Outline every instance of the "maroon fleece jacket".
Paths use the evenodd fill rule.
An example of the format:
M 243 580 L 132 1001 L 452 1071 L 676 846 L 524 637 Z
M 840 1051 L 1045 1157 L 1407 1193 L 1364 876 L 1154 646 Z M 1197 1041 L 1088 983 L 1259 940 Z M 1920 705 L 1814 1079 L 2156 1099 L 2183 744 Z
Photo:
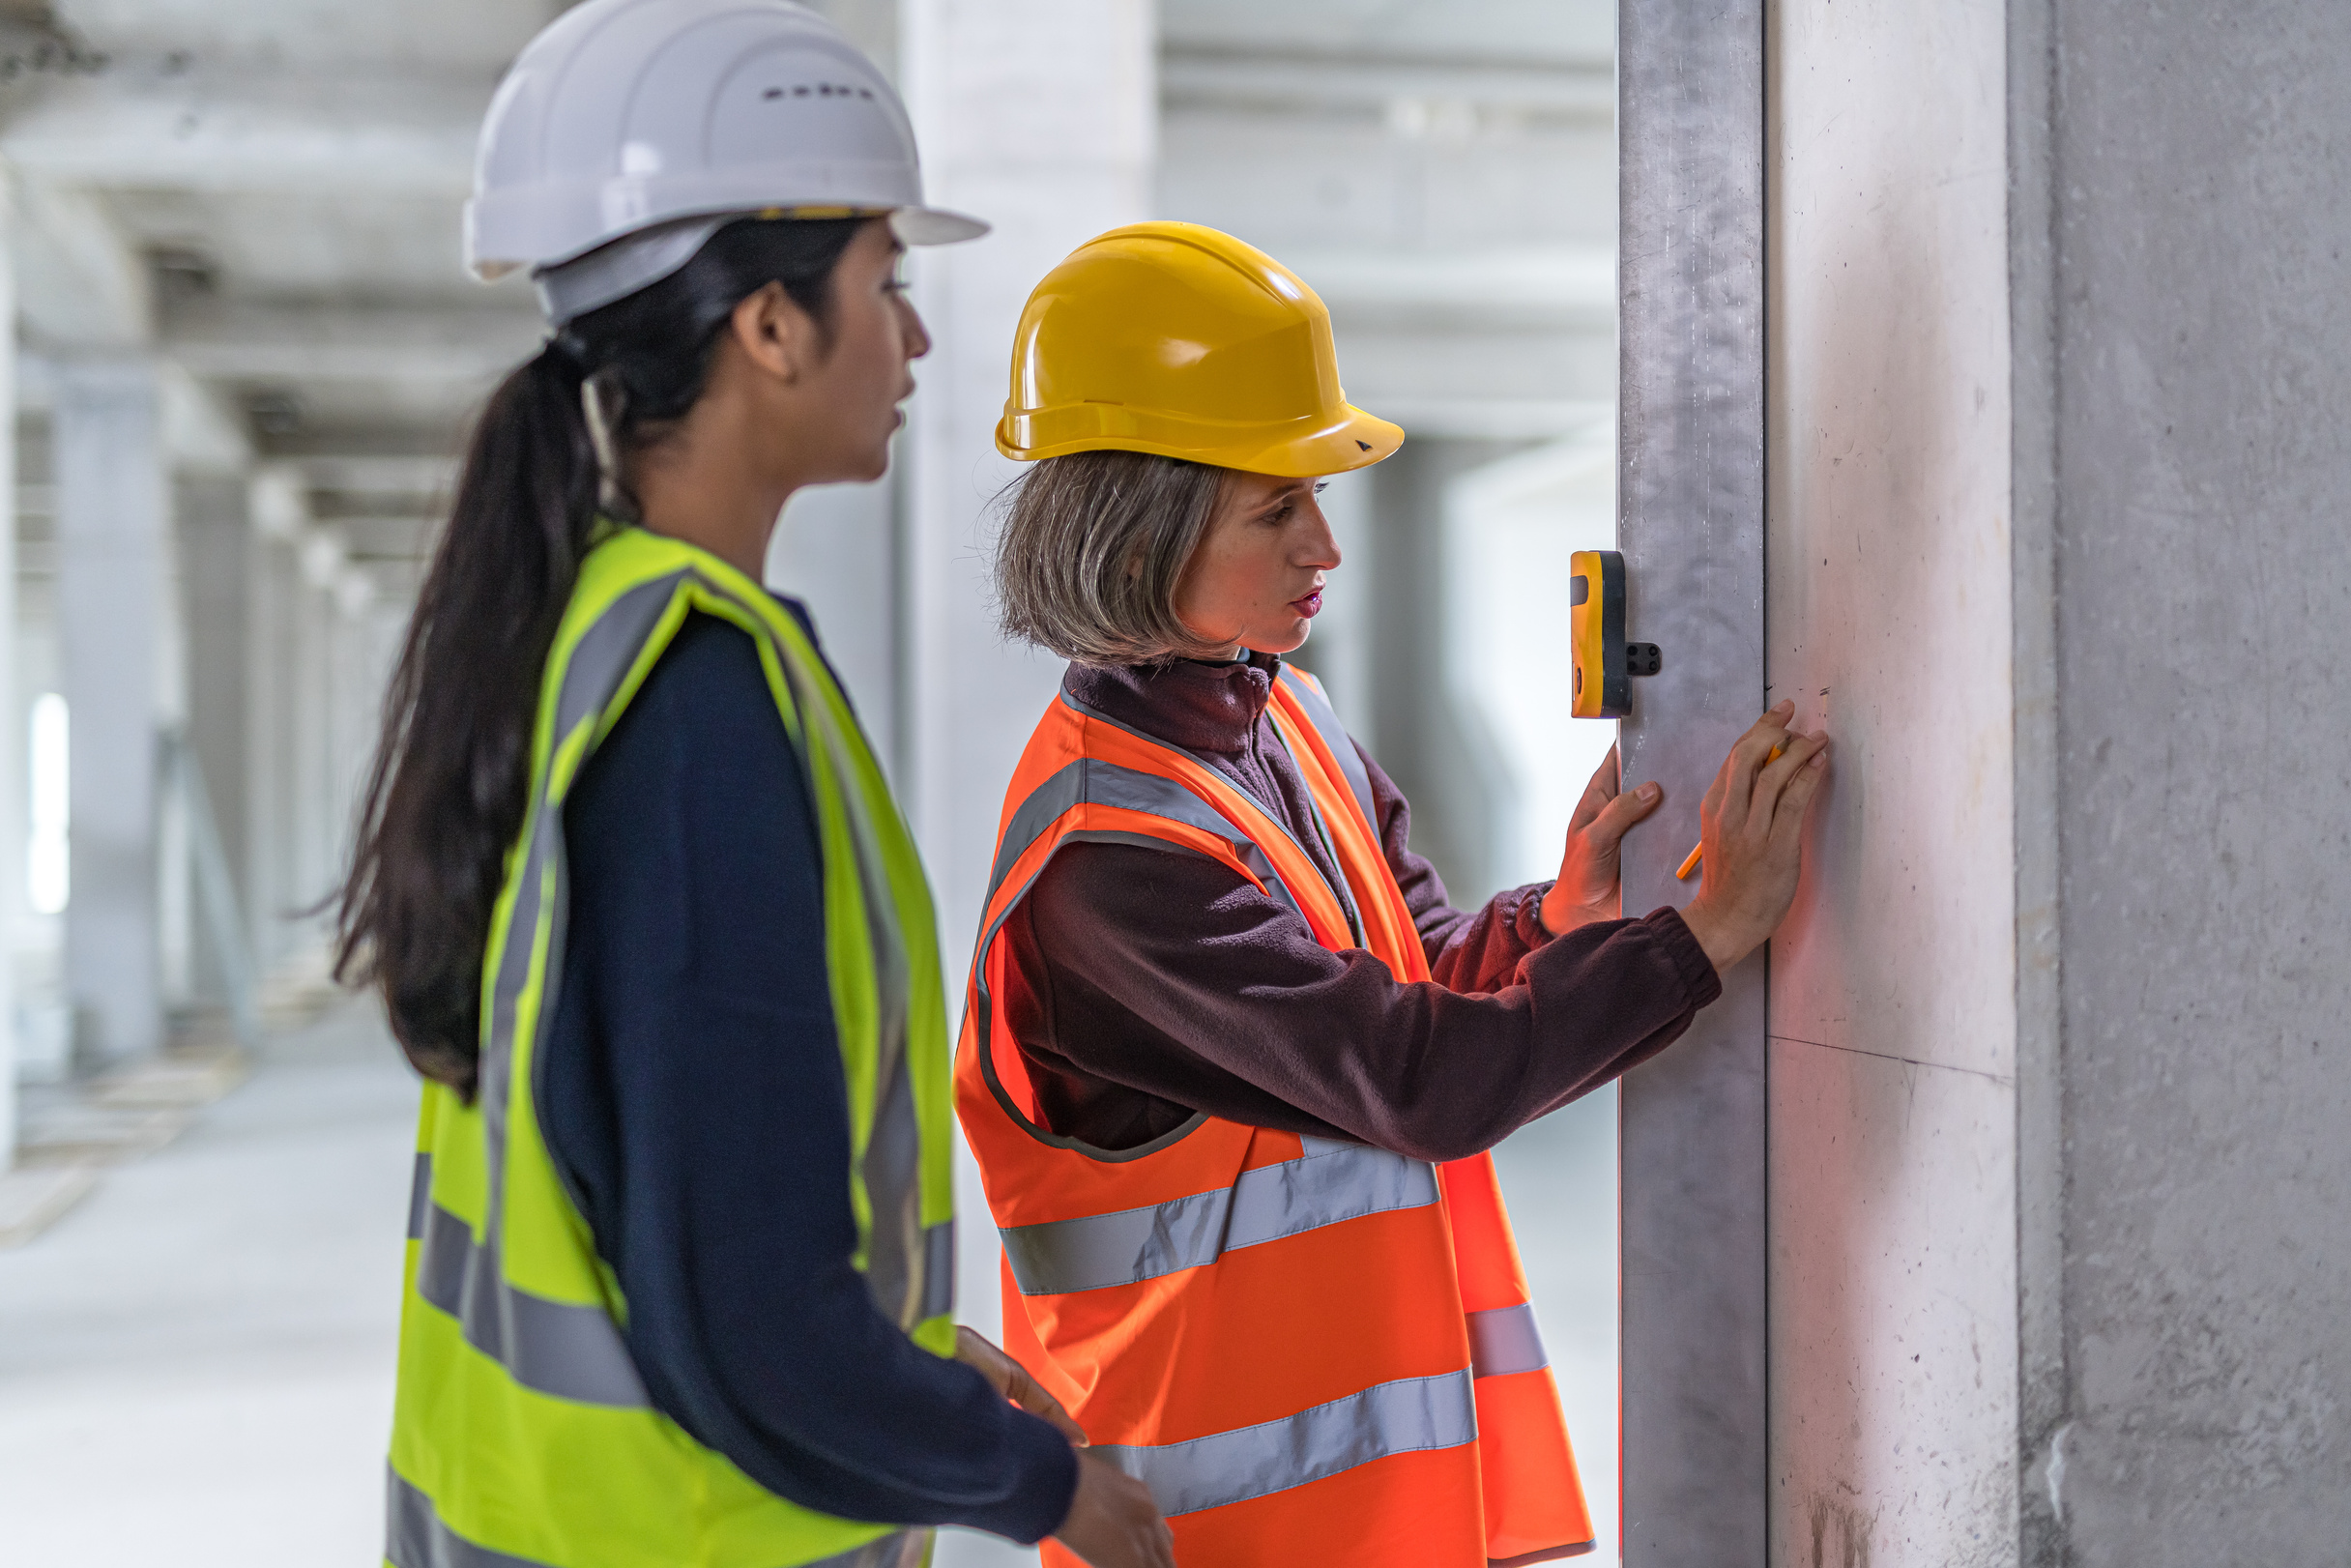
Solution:
M 1501 893 L 1475 914 L 1451 909 L 1435 868 L 1408 850 L 1408 804 L 1367 755 L 1383 851 L 1413 915 L 1435 980 L 1405 984 L 1367 950 L 1326 951 L 1300 919 L 1220 862 L 1178 849 L 1086 841 L 1061 848 L 1003 927 L 1011 945 L 1004 999 L 1050 1130 L 1101 1148 L 1125 1151 L 1176 1129 L 1199 1111 L 1249 1125 L 1352 1140 L 1437 1162 L 1473 1154 L 1664 1049 L 1720 991 L 1719 980 L 1695 937 L 1670 906 L 1639 919 L 1597 922 L 1552 939 L 1538 920 L 1545 883 Z M 1068 670 L 1062 690 L 1085 707 L 1191 753 L 1266 806 L 1334 882 L 1337 875 L 1313 823 L 1307 787 L 1264 713 L 1278 659 L 1260 653 L 1243 662 Z

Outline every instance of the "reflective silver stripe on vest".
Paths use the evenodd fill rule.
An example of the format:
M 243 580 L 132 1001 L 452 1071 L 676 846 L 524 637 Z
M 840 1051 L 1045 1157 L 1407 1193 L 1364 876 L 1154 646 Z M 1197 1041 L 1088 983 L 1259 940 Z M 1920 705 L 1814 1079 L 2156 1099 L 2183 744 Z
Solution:
M 700 578 L 704 591 L 736 603 L 771 643 L 800 717 L 809 767 L 814 768 L 819 739 L 843 767 L 837 794 L 853 841 L 853 869 L 859 882 L 873 964 L 877 1013 L 873 1066 L 877 1099 L 858 1171 L 868 1201 L 869 1224 L 864 1276 L 870 1294 L 885 1316 L 910 1333 L 920 1321 L 952 1311 L 951 1237 L 945 1245 L 950 1266 L 943 1276 L 931 1266 L 942 1245 L 922 1223 L 921 1126 L 914 1102 L 910 1050 L 913 969 L 900 925 L 878 822 L 851 774 L 850 752 L 863 739 L 839 732 L 830 703 L 805 687 L 799 663 L 788 655 L 782 640 L 766 630 L 760 612 L 715 581 Z
M 1243 1172 L 1232 1186 L 1155 1205 L 1092 1216 L 1004 1229 L 1001 1234 L 1014 1277 L 1024 1295 L 1059 1294 L 1126 1285 L 1214 1263 L 1225 1253 L 1372 1214 L 1426 1206 L 1439 1201 L 1434 1167 L 1380 1149 L 1319 1139 L 1302 1139 L 1307 1152 L 1299 1159 Z
M 430 1202 L 432 1156 L 426 1152 L 420 1152 L 415 1156 L 408 1214 L 407 1236 L 410 1240 L 421 1239 L 424 1233 L 426 1214 Z
M 1021 856 L 1062 816 L 1081 803 L 1100 804 L 1183 823 L 1236 846 L 1236 854 L 1256 872 L 1273 897 L 1303 919 L 1302 910 L 1263 851 L 1241 829 L 1178 781 L 1094 758 L 1082 757 L 1064 766 L 1030 792 L 1006 823 L 985 896 L 990 903 Z M 1181 846 L 1158 840 L 1153 847 L 1180 850 Z
M 1473 1384 L 1466 1371 L 1377 1384 L 1358 1393 L 1269 1422 L 1166 1445 L 1096 1445 L 1088 1451 L 1146 1483 L 1164 1514 L 1175 1516 L 1239 1502 L 1304 1485 L 1394 1454 L 1457 1447 L 1476 1441 Z
M 543 1568 L 547 1565 L 482 1547 L 454 1533 L 440 1519 L 429 1497 L 388 1466 L 387 1534 L 386 1559 L 396 1568 Z
M 427 1205 L 417 1270 L 417 1292 L 421 1299 L 457 1320 L 468 1344 L 503 1364 L 518 1383 L 546 1395 L 591 1405 L 636 1408 L 650 1407 L 642 1381 L 615 1321 L 601 1306 L 556 1302 L 505 1281 L 496 1246 L 477 1242 L 467 1222 L 437 1204 Z
M 919 1193 L 920 1133 L 913 1098 L 912 1074 L 905 1067 L 903 1018 L 907 987 L 900 985 L 898 1050 L 883 1049 L 876 1063 L 878 1100 L 858 1172 L 868 1195 L 870 1224 L 864 1275 L 869 1294 L 885 1317 L 908 1330 L 924 1316 L 919 1298 L 927 1282 L 928 1238 L 921 1234 Z M 878 965 L 877 982 L 885 988 L 890 982 Z M 886 1005 L 881 1028 L 890 1030 Z M 872 888 L 868 888 L 867 908 L 872 911 Z
M 549 1568 L 543 1563 L 484 1548 L 454 1533 L 440 1519 L 429 1497 L 388 1466 L 387 1558 L 395 1568 Z M 850 1551 L 808 1564 L 804 1568 L 918 1568 L 932 1534 L 928 1528 L 897 1530 Z
M 565 1305 L 515 1288 L 503 1279 L 496 1242 L 503 1225 L 508 1131 L 519 1005 L 533 973 L 543 899 L 549 919 L 542 997 L 535 1024 L 542 1036 L 552 1021 L 567 911 L 561 810 L 543 798 L 532 803 L 524 859 L 492 989 L 488 1028 L 479 1065 L 479 1105 L 485 1148 L 484 1244 L 477 1245 L 468 1222 L 429 1203 L 430 1163 L 420 1162 L 427 1201 L 411 1217 L 421 1238 L 417 1289 L 421 1298 L 458 1319 L 466 1343 L 502 1363 L 518 1383 L 550 1396 L 601 1406 L 644 1408 L 650 1403 L 617 1326 L 601 1307 Z M 557 697 L 552 745 L 558 749 L 576 729 L 603 711 L 687 574 L 679 571 L 622 593 L 576 644 Z
M 1379 821 L 1367 769 L 1353 743 L 1327 699 L 1296 672 L 1285 669 L 1280 676 L 1336 760 L 1377 843 L 1379 837 Z
M 1481 1379 L 1536 1371 L 1550 1365 L 1531 1302 L 1512 1307 L 1466 1313 L 1474 1376 Z
M 506 1142 L 517 1011 L 532 973 L 542 897 L 552 877 L 551 923 L 545 972 L 550 986 L 536 1020 L 541 1032 L 552 1023 L 554 982 L 559 973 L 566 905 L 561 814 L 542 800 L 533 802 L 525 857 L 492 991 L 487 1035 L 479 1063 L 479 1101 L 486 1147 L 487 1196 L 484 1230 L 495 1236 L 503 1216 Z M 553 745 L 558 747 L 578 725 L 604 710 L 685 575 L 680 571 L 623 593 L 577 643 L 557 698 Z
M 1259 801 L 1246 791 L 1225 779 L 1211 767 L 1196 755 L 1114 718 L 1107 714 L 1063 693 L 1059 700 L 1086 717 L 1130 734 L 1155 747 L 1185 758 L 1231 788 L 1234 794 L 1253 807 L 1271 831 L 1299 851 L 1300 856 L 1311 868 L 1314 862 L 1294 837 L 1263 802 Z M 1239 833 L 1239 842 L 1249 844 L 1262 855 L 1266 854 L 1247 832 L 1213 811 L 1196 795 L 1176 781 L 1143 772 L 1137 776 L 1153 780 L 1162 787 L 1173 788 L 1204 809 L 1209 810 L 1221 827 L 1210 828 L 1229 837 Z M 1288 887 L 1277 883 L 1268 883 L 1268 892 L 1304 920 L 1303 909 Z M 1343 893 L 1339 900 L 1344 906 L 1348 901 Z M 1122 773 L 1135 770 L 1121 769 Z
M 949 1315 L 954 1305 L 955 1225 L 952 1219 L 927 1228 L 923 1235 L 924 1266 L 921 1317 L 928 1319 Z

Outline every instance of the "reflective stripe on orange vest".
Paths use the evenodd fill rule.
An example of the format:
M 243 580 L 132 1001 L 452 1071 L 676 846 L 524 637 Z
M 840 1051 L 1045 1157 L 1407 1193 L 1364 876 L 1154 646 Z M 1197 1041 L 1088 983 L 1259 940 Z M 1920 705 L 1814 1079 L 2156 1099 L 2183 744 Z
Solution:
M 1381 1383 L 1284 1418 L 1187 1441 L 1156 1446 L 1096 1445 L 1092 1451 L 1147 1483 L 1165 1514 L 1174 1519 L 1277 1494 L 1397 1454 L 1466 1446 L 1476 1441 L 1476 1411 L 1469 1375 L 1454 1373 Z
M 1001 1233 L 1011 1271 L 1023 1295 L 1060 1294 L 1132 1284 L 1213 1263 L 1226 1253 L 1373 1213 L 1437 1205 L 1440 1198 L 1433 1167 L 1367 1147 L 1303 1137 L 1300 1158 L 1244 1172 L 1232 1187 L 1112 1213 L 1009 1228 Z
M 1060 697 L 1038 724 L 1006 800 L 957 1061 L 958 1102 L 1005 1247 L 1005 1342 L 1072 1410 L 1103 1455 L 1147 1482 L 1172 1521 L 1180 1560 L 1238 1568 L 1319 1560 L 1379 1568 L 1543 1561 L 1589 1551 L 1593 1534 L 1491 1160 L 1483 1155 L 1439 1167 L 1352 1143 L 1256 1130 L 1203 1114 L 1141 1149 L 1096 1150 L 1047 1129 L 1003 1005 L 1004 922 L 1056 852 L 1069 841 L 1122 841 L 1217 858 L 1291 911 L 1325 948 L 1367 947 L 1406 982 L 1430 977 L 1416 930 L 1379 847 L 1367 770 L 1312 678 L 1282 670 L 1270 714 L 1311 792 L 1318 830 L 1345 881 L 1334 888 L 1284 826 L 1201 761 Z M 1049 1543 L 1048 1562 L 1076 1561 Z

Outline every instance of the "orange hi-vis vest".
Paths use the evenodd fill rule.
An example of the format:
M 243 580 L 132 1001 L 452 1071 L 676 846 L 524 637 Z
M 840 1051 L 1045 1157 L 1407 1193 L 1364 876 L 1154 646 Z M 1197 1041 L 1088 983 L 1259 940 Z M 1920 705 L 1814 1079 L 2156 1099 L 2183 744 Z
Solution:
M 1326 949 L 1368 948 L 1406 982 L 1431 979 L 1411 915 L 1381 852 L 1363 763 L 1312 677 L 1281 669 L 1268 711 L 1312 793 L 1320 828 L 1347 885 L 1333 888 L 1278 820 L 1198 759 L 1059 696 L 1033 734 L 1007 795 L 956 1066 L 957 1102 L 1004 1246 L 1005 1347 L 1071 1409 L 1102 1455 L 1147 1483 L 1170 1522 L 1185 1568 L 1469 1568 L 1548 1561 L 1589 1552 L 1595 1537 L 1493 1165 L 1485 1154 L 1437 1166 L 1356 1144 L 1251 1127 L 1202 1113 L 1153 1143 L 1121 1151 L 1096 1149 L 1047 1129 L 1004 1006 L 1005 919 L 1061 844 L 1109 840 L 1208 855 L 1295 913 Z M 1077 1558 L 1049 1542 L 1047 1562 L 1072 1566 Z

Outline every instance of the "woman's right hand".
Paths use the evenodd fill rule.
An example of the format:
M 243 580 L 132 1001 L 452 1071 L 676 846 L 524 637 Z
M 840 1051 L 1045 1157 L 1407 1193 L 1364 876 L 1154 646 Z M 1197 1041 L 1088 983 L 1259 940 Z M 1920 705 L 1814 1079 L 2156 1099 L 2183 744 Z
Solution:
M 1146 1486 L 1102 1459 L 1081 1450 L 1078 1455 L 1079 1478 L 1069 1513 L 1056 1538 L 1092 1568 L 1175 1568 L 1172 1534 Z
M 1794 703 L 1785 700 L 1760 718 L 1734 745 L 1700 805 L 1703 881 L 1699 894 L 1681 914 L 1719 973 L 1725 973 L 1772 935 L 1791 905 L 1801 870 L 1803 830 L 1808 808 L 1826 772 L 1828 737 L 1790 730 Z

